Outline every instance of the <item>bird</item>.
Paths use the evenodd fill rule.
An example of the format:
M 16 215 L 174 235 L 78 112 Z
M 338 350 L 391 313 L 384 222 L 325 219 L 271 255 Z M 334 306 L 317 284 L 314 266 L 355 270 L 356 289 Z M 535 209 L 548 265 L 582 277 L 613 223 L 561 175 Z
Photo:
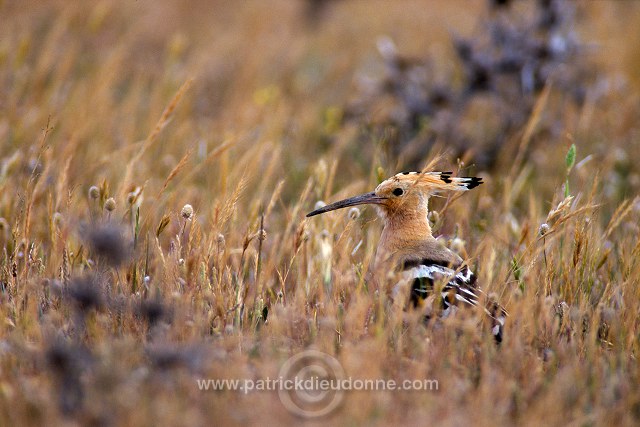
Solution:
M 481 304 L 492 322 L 491 331 L 497 344 L 502 342 L 507 311 L 494 300 L 488 299 L 477 283 L 477 277 L 462 258 L 434 237 L 428 218 L 430 197 L 447 192 L 461 192 L 470 190 L 484 183 L 480 177 L 454 177 L 452 172 L 424 172 L 402 172 L 383 181 L 373 191 L 329 204 L 309 212 L 306 216 L 311 217 L 338 209 L 366 204 L 375 206 L 383 222 L 383 228 L 374 259 L 373 271 L 393 271 L 399 273 L 401 280 L 393 287 L 392 298 L 400 298 L 403 290 L 410 294 L 405 296 L 411 309 L 427 308 L 436 300 L 440 289 L 441 317 L 448 317 L 461 306 L 477 306 Z M 428 309 L 424 320 L 429 321 L 431 315 Z

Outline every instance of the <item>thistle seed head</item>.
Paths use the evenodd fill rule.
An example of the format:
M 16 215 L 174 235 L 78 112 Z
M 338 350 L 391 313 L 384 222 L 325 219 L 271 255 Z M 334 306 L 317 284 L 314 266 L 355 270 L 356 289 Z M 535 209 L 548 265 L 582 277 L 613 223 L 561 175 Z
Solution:
M 440 216 L 438 212 L 436 211 L 429 211 L 428 216 L 428 220 L 431 224 L 432 226 L 438 223 Z
M 98 199 L 100 195 L 100 191 L 98 187 L 96 186 L 91 186 L 88 191 L 88 194 L 89 198 L 94 200 Z
M 116 203 L 114 198 L 112 196 L 105 201 L 105 209 L 109 212 L 110 212 L 114 211 L 116 207 Z
M 543 223 L 539 228 L 539 235 L 542 236 L 546 235 L 549 232 L 550 228 L 548 224 L 547 223 Z
M 61 228 L 64 222 L 64 216 L 59 212 L 55 212 L 52 217 L 52 221 L 53 225 L 57 228 Z
M 348 214 L 349 219 L 354 220 L 356 220 L 360 215 L 360 211 L 357 207 L 353 207 L 349 209 Z
M 192 217 L 194 212 L 193 207 L 189 204 L 185 204 L 182 209 L 181 212 L 181 216 L 186 220 L 190 220 Z

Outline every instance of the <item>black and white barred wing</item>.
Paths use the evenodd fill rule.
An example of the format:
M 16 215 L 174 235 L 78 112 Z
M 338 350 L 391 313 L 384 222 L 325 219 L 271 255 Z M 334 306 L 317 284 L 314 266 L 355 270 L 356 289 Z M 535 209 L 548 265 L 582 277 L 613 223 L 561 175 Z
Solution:
M 480 294 L 479 290 L 476 286 L 476 277 L 468 267 L 463 266 L 461 270 L 457 271 L 443 265 L 425 262 L 415 265 L 405 265 L 405 269 L 403 272 L 403 279 L 408 280 L 411 284 L 411 294 L 410 298 L 413 305 L 417 306 L 420 300 L 425 299 L 433 294 L 436 284 L 446 281 L 441 290 L 441 294 L 443 305 L 445 310 L 451 306 L 461 303 L 473 306 L 477 305 L 479 300 Z
M 441 264 L 426 261 L 405 263 L 401 280 L 394 290 L 394 294 L 398 294 L 403 289 L 410 288 L 409 299 L 410 305 L 414 308 L 420 307 L 425 300 L 434 295 L 437 286 L 446 281 L 440 290 L 442 305 L 442 316 L 447 317 L 459 305 L 477 306 L 483 293 L 477 285 L 477 277 L 466 265 L 457 271 Z M 493 303 L 483 309 L 493 319 L 492 326 L 492 332 L 497 341 L 501 341 L 506 314 L 503 308 Z

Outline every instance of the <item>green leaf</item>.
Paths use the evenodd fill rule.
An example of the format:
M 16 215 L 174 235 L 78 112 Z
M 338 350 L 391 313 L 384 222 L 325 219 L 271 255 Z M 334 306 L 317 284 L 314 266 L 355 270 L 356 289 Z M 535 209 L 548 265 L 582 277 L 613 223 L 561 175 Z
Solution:
M 136 248 L 140 230 L 140 209 L 141 208 L 137 207 L 136 212 L 134 230 L 134 248 Z
M 576 155 L 576 148 L 575 144 L 572 144 L 569 149 L 566 155 L 565 160 L 566 165 L 567 169 L 567 173 L 565 185 L 565 198 L 569 196 L 570 193 L 569 188 L 569 174 L 573 167 L 575 163 Z
M 519 263 L 518 259 L 514 256 L 512 259 L 511 264 L 511 268 L 515 279 L 518 283 L 519 288 L 523 293 L 525 290 L 525 284 L 523 278 L 523 272 L 522 268 Z
M 576 148 L 575 144 L 572 144 L 568 151 L 566 155 L 565 162 L 566 162 L 567 172 L 570 171 L 573 167 L 575 163 L 576 155 Z

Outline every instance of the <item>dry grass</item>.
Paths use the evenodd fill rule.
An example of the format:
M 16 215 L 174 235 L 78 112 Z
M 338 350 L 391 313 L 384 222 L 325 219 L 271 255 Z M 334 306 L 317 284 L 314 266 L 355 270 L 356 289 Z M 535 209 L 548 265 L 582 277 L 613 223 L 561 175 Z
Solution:
M 48 424 L 196 425 L 211 424 L 292 424 L 298 421 L 280 403 L 277 393 L 201 392 L 196 378 L 274 378 L 286 358 L 308 347 L 334 355 L 353 378 L 437 378 L 439 392 L 351 392 L 328 421 L 339 425 L 438 424 L 634 425 L 640 421 L 639 343 L 640 284 L 640 169 L 633 159 L 640 158 L 638 89 L 639 39 L 628 36 L 640 24 L 640 6 L 631 2 L 584 2 L 582 36 L 596 46 L 590 55 L 600 67 L 603 84 L 590 90 L 582 107 L 569 112 L 556 124 L 546 107 L 559 101 L 545 91 L 520 135 L 506 143 L 493 170 L 480 172 L 486 184 L 447 206 L 438 232 L 462 239 L 486 290 L 497 295 L 510 312 L 504 344 L 496 348 L 487 330 L 465 314 L 437 326 L 401 321 L 365 278 L 381 228 L 370 208 L 353 217 L 342 211 L 307 220 L 303 217 L 318 200 L 333 200 L 373 188 L 378 181 L 403 167 L 385 153 L 383 140 L 359 146 L 358 129 L 340 124 L 340 110 L 352 95 L 355 75 L 376 65 L 375 38 L 391 34 L 402 51 L 412 55 L 428 52 L 450 61 L 449 30 L 467 34 L 476 20 L 466 1 L 418 2 L 331 1 L 315 23 L 303 1 L 193 2 L 0 2 L 0 247 L 0 418 L 3 425 Z M 568 171 L 564 157 L 573 142 L 577 147 L 576 165 Z M 539 123 L 552 123 L 558 133 L 537 135 Z M 457 169 L 456 159 L 446 157 L 441 167 Z M 194 216 L 180 215 L 185 203 L 194 206 Z M 269 322 L 261 324 L 265 306 Z

